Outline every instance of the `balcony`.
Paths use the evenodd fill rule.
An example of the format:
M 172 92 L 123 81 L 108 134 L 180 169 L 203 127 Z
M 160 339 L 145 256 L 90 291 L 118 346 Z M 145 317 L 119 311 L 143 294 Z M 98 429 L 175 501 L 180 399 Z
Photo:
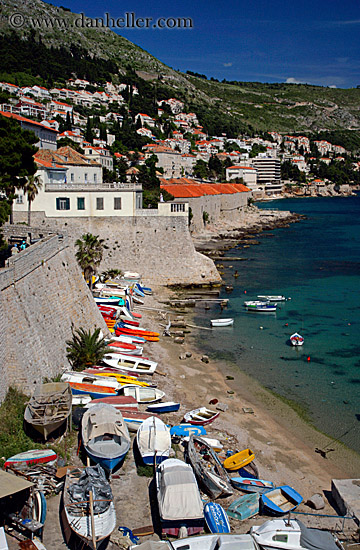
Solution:
M 76 191 L 87 192 L 94 191 L 98 192 L 115 191 L 142 191 L 142 183 L 122 183 L 118 182 L 108 183 L 64 183 L 52 182 L 45 185 L 45 190 L 50 192 L 55 191 L 57 192 L 62 191 Z

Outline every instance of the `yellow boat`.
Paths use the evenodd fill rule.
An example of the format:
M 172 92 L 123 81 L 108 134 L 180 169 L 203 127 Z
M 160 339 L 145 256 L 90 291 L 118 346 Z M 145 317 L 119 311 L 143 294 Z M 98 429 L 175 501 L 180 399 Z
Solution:
M 225 459 L 223 465 L 226 469 L 231 471 L 235 471 L 245 466 L 251 462 L 255 458 L 255 454 L 249 449 L 244 450 L 239 452 Z
M 130 384 L 139 386 L 146 387 L 150 386 L 149 382 L 139 381 L 137 377 L 127 376 L 123 374 L 105 371 L 101 371 L 97 369 L 90 369 L 85 370 L 84 372 L 97 376 L 102 376 L 110 378 L 115 378 L 117 382 L 123 385 Z

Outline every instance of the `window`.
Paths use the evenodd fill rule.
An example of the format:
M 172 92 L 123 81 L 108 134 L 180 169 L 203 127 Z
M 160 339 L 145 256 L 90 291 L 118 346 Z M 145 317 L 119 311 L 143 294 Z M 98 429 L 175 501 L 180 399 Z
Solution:
M 94 183 L 97 183 L 97 174 L 94 174 Z
M 97 197 L 96 200 L 96 210 L 103 210 L 104 208 L 104 199 L 101 197 Z
M 277 534 L 272 537 L 272 540 L 279 542 L 287 543 L 288 541 L 288 535 L 284 534 Z
M 84 177 L 85 183 L 89 182 L 88 181 L 88 174 L 86 173 L 85 172 Z
M 77 209 L 80 210 L 85 210 L 85 198 L 83 197 L 78 197 L 77 200 Z
M 71 183 L 74 183 L 74 173 L 71 173 L 70 176 Z
M 56 210 L 70 210 L 70 199 L 68 198 L 56 198 Z
M 114 210 L 121 210 L 122 206 L 121 205 L 121 197 L 115 197 L 114 200 Z
M 23 204 L 24 202 L 24 195 L 18 195 L 16 199 L 16 204 Z

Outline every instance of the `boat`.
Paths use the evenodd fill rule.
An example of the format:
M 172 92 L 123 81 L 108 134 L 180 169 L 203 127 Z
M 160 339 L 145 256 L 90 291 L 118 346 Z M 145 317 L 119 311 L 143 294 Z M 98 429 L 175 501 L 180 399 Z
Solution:
M 128 430 L 121 413 L 119 409 L 115 409 L 112 405 L 105 403 L 98 403 L 88 408 L 82 418 L 82 424 L 81 433 L 83 445 L 88 456 L 95 462 L 111 473 L 114 469 L 125 457 L 130 447 L 130 438 Z
M 116 396 L 106 397 L 101 398 L 92 400 L 87 406 L 89 407 L 94 404 L 101 403 L 106 403 L 112 405 L 112 406 L 121 410 L 123 408 L 129 409 L 138 410 L 138 405 L 137 400 L 132 397 L 120 396 Z
M 344 548 L 336 536 L 327 531 L 307 527 L 302 522 L 297 519 L 280 519 L 269 520 L 259 526 L 254 526 L 250 528 L 250 533 L 254 541 L 262 550 L 307 550 L 310 548 L 314 550 L 344 550 Z
M 148 405 L 147 410 L 151 412 L 160 413 L 165 413 L 174 412 L 178 411 L 180 407 L 180 403 L 172 402 L 163 402 L 159 403 Z
M 114 297 L 103 296 L 99 297 L 95 297 L 94 299 L 96 304 L 98 305 L 113 306 L 111 305 L 118 306 L 121 302 L 121 305 L 124 305 L 124 300 L 120 297 Z
M 92 401 L 92 397 L 88 394 L 78 395 L 73 395 L 72 393 L 72 406 L 75 406 L 86 405 Z
M 191 424 L 187 423 L 181 423 L 181 424 L 171 427 L 171 436 L 174 437 L 187 437 L 191 435 L 191 434 L 198 435 L 206 435 L 206 429 L 202 426 L 195 426 Z
M 123 386 L 120 391 L 119 394 L 126 396 L 130 396 L 135 398 L 138 403 L 154 403 L 161 400 L 165 396 L 164 392 L 156 388 L 134 386 L 128 385 L 130 386 Z
M 131 384 L 146 387 L 151 385 L 149 383 L 134 377 L 124 375 L 118 372 L 107 371 L 105 366 L 103 369 L 86 369 L 81 372 L 92 375 L 102 377 L 113 379 L 123 385 L 126 384 Z
M 245 307 L 250 306 L 261 305 L 265 305 L 269 303 L 268 301 L 260 300 L 252 300 L 248 301 L 245 301 L 244 304 Z
M 205 407 L 201 407 L 185 413 L 184 418 L 183 417 L 184 422 L 196 425 L 206 425 L 212 423 L 220 414 L 219 412 L 210 410 Z
M 229 520 L 226 512 L 220 504 L 212 502 L 208 502 L 204 507 L 204 515 L 206 524 L 209 529 L 211 533 L 230 533 L 231 530 Z
M 277 307 L 276 303 L 265 302 L 267 303 L 259 303 L 251 304 L 246 305 L 247 311 L 251 311 L 255 312 L 266 313 L 276 312 Z
M 105 386 L 113 389 L 116 393 L 124 384 L 119 382 L 114 378 L 112 378 L 90 374 L 83 372 L 71 371 L 67 371 L 62 374 L 61 379 L 64 382 L 74 382 L 93 385 L 96 386 Z
M 249 518 L 259 513 L 260 505 L 260 493 L 251 493 L 242 496 L 237 499 L 231 503 L 227 510 L 227 514 L 231 517 L 240 520 L 244 520 Z
M 103 363 L 111 367 L 117 367 L 130 373 L 132 372 L 146 374 L 154 374 L 157 367 L 157 362 L 143 359 L 139 358 L 133 358 L 121 356 L 111 353 L 104 356 L 102 360 Z
M 39 433 L 46 441 L 52 433 L 64 425 L 67 421 L 71 413 L 72 401 L 72 396 L 68 384 L 61 382 L 49 382 L 41 385 L 36 389 L 27 406 L 24 413 L 24 420 Z
M 147 341 L 143 338 L 139 336 L 121 335 L 120 336 L 112 335 L 110 339 L 105 339 L 106 343 L 109 344 L 113 342 L 120 342 L 136 344 L 142 344 Z
M 210 497 L 214 499 L 222 497 L 232 496 L 233 491 L 229 477 L 216 454 L 207 442 L 198 436 L 191 435 L 188 442 L 186 455 L 189 463 L 191 464 L 198 480 L 199 484 Z
M 232 326 L 234 322 L 234 319 L 232 318 L 226 318 L 222 319 L 214 319 L 210 320 L 211 326 L 214 327 L 221 327 Z
M 290 336 L 290 341 L 293 346 L 302 346 L 304 343 L 304 339 L 300 334 L 296 333 L 295 333 Z
M 223 465 L 226 469 L 231 471 L 238 470 L 248 464 L 255 458 L 255 454 L 249 449 L 244 450 L 239 452 L 232 455 L 225 459 Z
M 68 469 L 65 481 L 63 495 L 63 511 L 61 515 L 63 520 L 65 534 L 69 535 L 73 532 L 78 537 L 93 550 L 97 550 L 103 540 L 110 536 L 116 525 L 116 515 L 110 483 L 107 480 L 104 471 L 99 464 L 94 467 L 80 468 L 72 468 Z
M 289 512 L 295 509 L 303 500 L 302 496 L 290 486 L 284 485 L 275 488 L 261 495 L 261 506 L 262 510 L 265 515 L 281 515 Z
M 137 431 L 136 439 L 139 452 L 145 464 L 158 464 L 167 459 L 168 459 L 171 446 L 171 441 L 170 430 L 160 418 L 153 416 L 144 420 Z
M 274 488 L 274 482 L 264 480 L 237 476 L 239 477 L 231 477 L 231 484 L 237 489 L 242 491 L 251 493 L 255 492 L 260 493 L 264 493 Z
M 137 356 L 141 356 L 143 353 L 143 346 L 141 346 L 136 344 L 132 344 L 125 342 L 113 342 L 112 344 L 108 344 L 107 347 L 108 353 L 117 353 L 129 355 L 129 354 Z
M 89 396 L 93 399 L 115 396 L 117 395 L 117 390 L 112 387 L 101 385 L 96 384 L 92 382 L 88 383 L 77 382 L 73 381 L 69 381 L 68 384 L 71 390 L 73 396 L 78 396 L 80 397 Z
M 261 300 L 267 301 L 270 302 L 275 302 L 286 301 L 286 297 L 282 295 L 258 295 L 257 297 Z
M 157 466 L 155 475 L 158 506 L 161 524 L 162 533 L 174 536 L 178 536 L 181 527 L 185 527 L 188 534 L 193 535 L 199 533 L 203 530 L 204 522 L 204 518 L 203 505 L 197 483 L 196 478 L 191 466 L 178 459 L 171 458 L 164 461 Z
M 57 458 L 57 454 L 53 450 L 49 449 L 33 449 L 12 456 L 5 461 L 4 466 L 5 469 L 9 468 L 22 469 L 31 466 L 35 464 L 44 464 L 51 465 L 55 464 Z
M 206 442 L 211 448 L 214 451 L 219 453 L 223 449 L 223 445 L 221 444 L 219 440 L 211 438 L 205 437 L 206 436 L 201 436 L 202 440 Z M 190 438 L 190 436 L 185 436 L 187 437 L 183 437 L 183 441 L 188 442 Z
M 148 419 L 153 417 L 157 417 L 157 415 L 153 413 L 142 412 L 134 409 L 125 408 L 121 410 L 125 422 L 127 426 L 129 431 L 133 432 L 137 432 L 141 425 Z
M 215 550 L 260 550 L 256 546 L 250 534 L 243 534 L 242 535 L 236 534 L 234 535 L 230 534 L 212 534 L 208 535 L 204 535 L 189 537 L 171 541 L 171 550 Z M 145 548 L 143 550 L 164 550 L 162 548 Z M 142 545 L 137 546 L 137 550 L 141 550 Z M 165 550 L 169 550 L 170 545 Z
M 95 373 L 107 372 L 112 373 L 119 374 L 130 380 L 136 380 L 141 376 L 137 373 L 130 373 L 126 371 L 123 371 L 119 368 L 111 367 L 107 365 L 94 365 L 88 369 L 86 369 L 81 372 L 90 371 L 94 371 L 93 374 L 96 375 L 100 375 Z M 91 374 L 91 372 L 88 373 Z

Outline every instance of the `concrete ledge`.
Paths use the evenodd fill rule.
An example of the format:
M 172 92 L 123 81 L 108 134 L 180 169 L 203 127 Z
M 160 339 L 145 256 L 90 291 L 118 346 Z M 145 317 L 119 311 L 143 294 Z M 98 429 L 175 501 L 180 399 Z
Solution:
M 338 506 L 340 513 L 343 515 L 353 516 L 356 523 L 360 526 L 360 479 L 333 479 L 331 486 L 331 493 Z

